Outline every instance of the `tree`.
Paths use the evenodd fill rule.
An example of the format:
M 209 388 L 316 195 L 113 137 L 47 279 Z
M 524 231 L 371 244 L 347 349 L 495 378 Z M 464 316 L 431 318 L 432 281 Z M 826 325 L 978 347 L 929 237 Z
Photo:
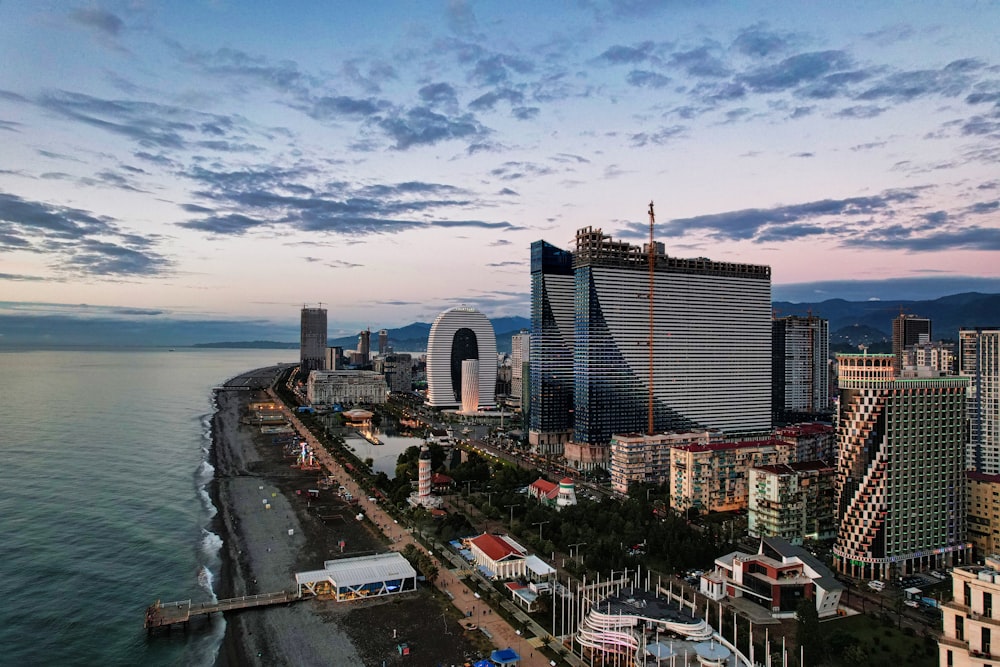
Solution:
M 808 599 L 802 599 L 799 604 L 796 611 L 797 624 L 796 633 L 796 642 L 803 650 L 806 664 L 811 665 L 818 664 L 822 661 L 825 650 L 825 639 L 823 630 L 820 624 L 814 600 Z

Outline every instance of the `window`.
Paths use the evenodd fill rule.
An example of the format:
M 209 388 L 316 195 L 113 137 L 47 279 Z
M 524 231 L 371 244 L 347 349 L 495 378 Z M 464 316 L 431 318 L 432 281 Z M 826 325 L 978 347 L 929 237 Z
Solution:
M 984 654 L 989 655 L 991 654 L 991 629 L 983 627 L 981 637 L 981 650 Z
M 983 597 L 984 613 L 983 611 L 984 616 L 992 618 L 992 594 L 988 592 L 984 592 Z
M 955 616 L 955 629 L 956 639 L 964 641 L 964 616 Z

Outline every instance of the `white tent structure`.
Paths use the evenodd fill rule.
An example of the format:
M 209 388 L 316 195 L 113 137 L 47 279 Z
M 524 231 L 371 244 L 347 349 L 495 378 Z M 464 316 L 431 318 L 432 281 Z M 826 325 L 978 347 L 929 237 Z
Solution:
M 337 601 L 347 601 L 366 597 L 392 595 L 415 590 L 416 586 L 416 571 L 401 554 L 394 552 L 329 561 L 324 562 L 324 569 L 320 570 L 296 573 L 295 578 L 299 594 L 330 595 Z

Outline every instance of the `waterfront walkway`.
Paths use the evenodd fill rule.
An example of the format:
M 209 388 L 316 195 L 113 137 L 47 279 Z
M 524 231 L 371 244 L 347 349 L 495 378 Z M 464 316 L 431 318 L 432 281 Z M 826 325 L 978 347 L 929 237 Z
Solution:
M 194 617 L 215 613 L 296 602 L 303 599 L 297 592 L 279 591 L 280 592 L 219 600 L 215 602 L 193 603 L 189 600 L 164 603 L 157 602 L 146 609 L 144 626 L 149 633 L 157 629 L 169 630 L 171 626 L 187 624 Z

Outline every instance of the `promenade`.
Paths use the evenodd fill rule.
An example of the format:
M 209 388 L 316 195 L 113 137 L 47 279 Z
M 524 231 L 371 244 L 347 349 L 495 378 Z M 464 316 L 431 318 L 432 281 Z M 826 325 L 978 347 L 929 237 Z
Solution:
M 549 667 L 549 660 L 538 649 L 549 634 L 507 599 L 502 603 L 507 611 L 511 611 L 535 636 L 528 639 L 501 616 L 493 612 L 484 599 L 479 598 L 454 571 L 470 568 L 457 554 L 452 554 L 444 545 L 434 544 L 430 552 L 438 563 L 439 573 L 434 583 L 437 588 L 446 594 L 467 621 L 474 622 L 490 639 L 497 648 L 513 648 L 521 657 L 520 665 L 527 667 Z M 268 390 L 271 397 L 282 406 L 282 410 L 288 420 L 299 432 L 315 453 L 319 461 L 332 478 L 354 495 L 370 520 L 389 539 L 392 550 L 401 551 L 408 543 L 424 551 L 428 551 L 408 528 L 399 524 L 375 502 L 369 500 L 367 491 L 360 488 L 355 481 L 280 399 L 273 390 Z M 582 665 L 578 658 L 571 655 L 562 657 L 563 661 L 573 665 Z M 472 574 L 474 582 L 477 574 Z

